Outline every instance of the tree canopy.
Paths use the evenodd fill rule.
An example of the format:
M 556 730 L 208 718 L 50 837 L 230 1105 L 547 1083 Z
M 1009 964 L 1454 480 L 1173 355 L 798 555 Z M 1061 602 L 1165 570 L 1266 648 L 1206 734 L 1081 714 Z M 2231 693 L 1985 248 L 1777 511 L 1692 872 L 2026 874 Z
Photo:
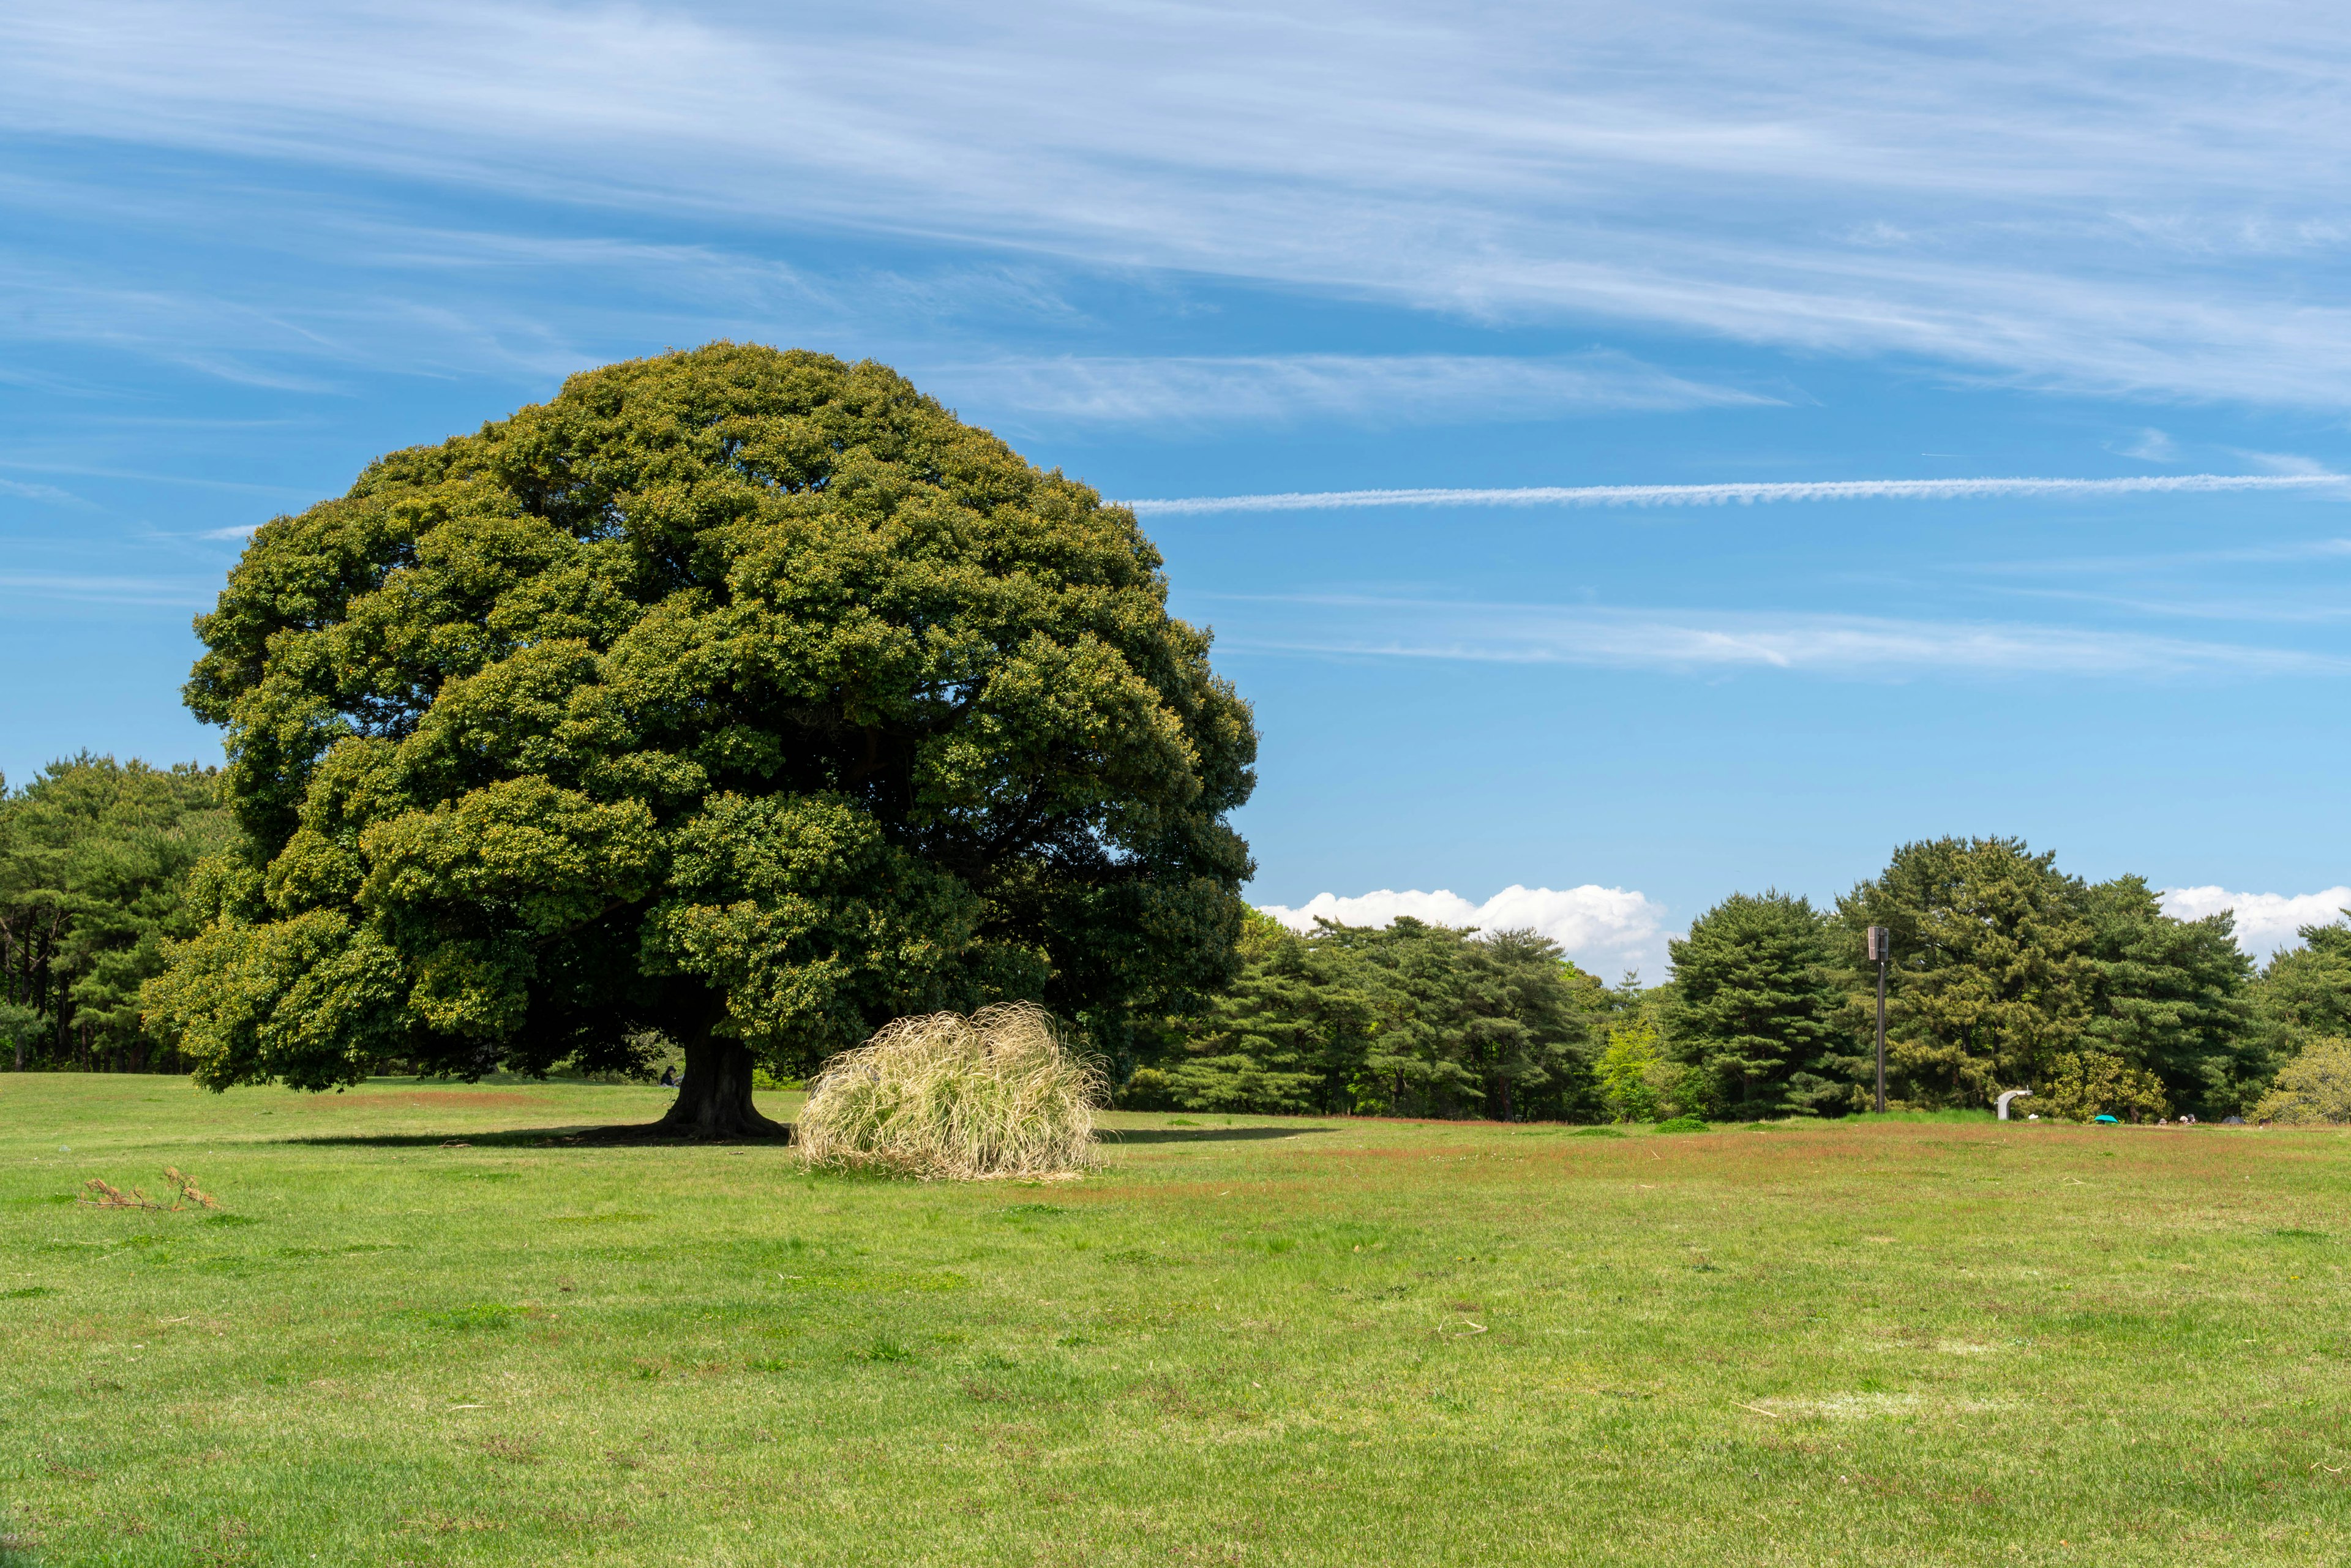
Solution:
M 1590 1013 L 1604 1004 L 1598 982 L 1566 961 L 1556 943 L 1528 931 L 1481 934 L 1402 918 L 1381 929 L 1320 921 L 1312 935 L 1300 935 L 1256 915 L 1242 946 L 1246 965 L 1233 985 L 1194 1015 L 1174 1019 L 1163 1062 L 1135 1073 L 1125 1103 L 1206 1110 L 1564 1118 L 1596 1109 Z
M 1841 995 L 1833 967 L 1828 917 L 1806 900 L 1770 891 L 1761 895 L 1734 894 L 1694 920 L 1687 936 L 1668 943 L 1674 971 L 1672 1028 L 1679 1054 L 1701 1071 L 1710 1103 L 1721 1112 L 1750 1118 L 1818 1108 L 1845 1097 L 1840 1058 L 1853 1054 L 1835 1020 Z
M 1876 970 L 1861 962 L 1861 928 L 1879 925 L 1891 930 L 1895 962 L 1888 980 L 1888 1086 L 1910 1104 L 1984 1104 L 2001 1088 L 2029 1086 L 2057 1071 L 2060 1060 L 2086 1050 L 2155 1076 L 2169 1103 L 2204 1113 L 2241 1108 L 2269 1074 L 2271 1053 L 2252 1017 L 2251 961 L 2237 948 L 2229 914 L 2187 922 L 2165 915 L 2145 880 L 2130 875 L 2094 885 L 2056 871 L 2053 853 L 2033 853 L 2021 839 L 1944 839 L 1901 845 L 1886 871 L 1837 903 L 1846 991 L 1845 1033 L 1865 1040 Z
M 1230 977 L 1249 856 L 1226 819 L 1250 793 L 1256 737 L 1249 708 L 1208 664 L 1208 635 L 1168 615 L 1160 558 L 1128 511 L 958 420 L 883 365 L 723 343 L 574 376 L 555 399 L 461 437 L 382 457 L 342 497 L 262 526 L 200 632 L 189 706 L 227 731 L 226 792 L 246 842 L 207 866 L 199 888 L 205 922 L 149 999 L 206 1082 L 345 1083 L 390 1059 L 444 1072 L 622 1064 L 645 1030 L 684 1045 L 688 1079 L 674 1117 L 703 1132 L 758 1126 L 747 1092 L 754 1060 L 803 1068 L 893 1016 L 1029 998 L 1114 1033 L 1131 1011 L 1187 1007 Z
M 2255 1106 L 2256 1116 L 2290 1124 L 2341 1124 L 2351 1122 L 2351 1040 L 2336 1034 L 2313 1036 L 2277 1074 L 2273 1085 Z
M 86 754 L 51 766 L 14 796 L 0 789 L 0 1046 L 14 1066 L 73 1065 L 137 1070 L 154 1064 L 153 1042 L 141 1028 L 138 1001 L 142 983 L 163 968 L 166 943 L 193 934 L 196 925 L 185 894 L 193 866 L 235 836 L 227 813 L 217 806 L 215 771 L 188 764 L 165 769 Z
M 2302 926 L 2297 932 L 2303 946 L 2278 953 L 2266 967 L 2257 1002 L 2263 1018 L 2282 1035 L 2281 1044 L 2293 1049 L 2317 1038 L 2351 1036 L 2351 925 L 2339 922 Z

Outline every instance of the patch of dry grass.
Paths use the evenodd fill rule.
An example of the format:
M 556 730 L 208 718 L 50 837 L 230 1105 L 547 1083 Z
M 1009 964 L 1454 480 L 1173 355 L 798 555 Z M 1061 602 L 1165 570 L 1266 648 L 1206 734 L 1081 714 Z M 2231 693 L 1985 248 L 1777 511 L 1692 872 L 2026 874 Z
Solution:
M 797 1123 L 796 1141 L 808 1166 L 825 1169 L 865 1168 L 935 1180 L 1049 1176 L 1084 1168 L 1093 1162 L 1093 1108 L 1106 1098 L 1107 1086 L 1099 1071 L 1062 1044 L 1051 1016 L 1031 1003 L 989 1007 L 967 1017 L 951 1012 L 899 1019 L 883 1027 L 866 1044 L 832 1059 L 820 1077 Z

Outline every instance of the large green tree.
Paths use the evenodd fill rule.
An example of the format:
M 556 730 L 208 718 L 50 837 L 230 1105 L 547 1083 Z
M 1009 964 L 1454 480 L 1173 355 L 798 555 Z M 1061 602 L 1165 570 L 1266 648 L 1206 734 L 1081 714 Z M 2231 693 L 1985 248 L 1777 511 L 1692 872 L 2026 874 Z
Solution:
M 1699 1070 L 1717 1111 L 1750 1118 L 1813 1109 L 1843 1101 L 1846 1088 L 1830 1058 L 1850 1051 L 1836 1019 L 1843 998 L 1834 969 L 1828 916 L 1805 899 L 1769 891 L 1761 895 L 1735 894 L 1697 917 L 1686 937 L 1669 942 L 1674 984 L 1669 1019 L 1675 1053 Z
M 1176 1021 L 1175 1049 L 1165 1067 L 1144 1069 L 1129 1100 L 1151 1099 L 1176 1108 L 1263 1113 L 1342 1113 L 1353 1111 L 1365 1049 L 1379 1016 L 1375 996 L 1364 987 L 1361 966 L 1330 944 L 1314 942 L 1251 910 L 1241 945 L 1244 967 L 1232 984 L 1193 1017 Z
M 205 925 L 150 997 L 207 1082 L 344 1083 L 391 1059 L 448 1073 L 619 1063 L 648 1030 L 679 1041 L 688 1066 L 670 1126 L 705 1135 L 767 1130 L 749 1095 L 755 1062 L 805 1068 L 893 1014 L 1031 997 L 1113 1035 L 1132 1009 L 1181 1008 L 1229 977 L 1249 858 L 1226 816 L 1250 793 L 1255 736 L 1248 707 L 1209 667 L 1207 634 L 1168 616 L 1160 558 L 1129 512 L 967 425 L 880 364 L 723 343 L 574 376 L 554 400 L 450 441 L 381 458 L 342 497 L 262 527 L 199 632 L 207 648 L 186 691 L 193 709 L 228 730 L 227 791 L 249 843 L 204 879 Z
M 2144 878 L 2128 875 L 2082 888 L 2082 905 L 2091 925 L 2090 951 L 2095 971 L 2082 1043 L 2159 1078 L 2171 1102 L 2205 1112 L 2241 1111 L 2253 1103 L 2283 1059 L 2274 1034 L 2257 1015 L 2252 996 L 2254 965 L 2236 944 L 2232 915 L 2225 912 L 2189 922 L 2167 915 Z
M 1891 1091 L 1914 1105 L 1983 1104 L 2001 1089 L 2032 1086 L 2055 1071 L 2059 1060 L 2086 1051 L 2156 1075 L 2172 1103 L 2204 1113 L 2239 1109 L 2266 1079 L 2271 1057 L 2248 998 L 2252 965 L 2237 948 L 2229 915 L 2191 922 L 2165 915 L 2143 879 L 2128 876 L 2093 885 L 2057 871 L 2053 853 L 2033 853 L 2021 839 L 1945 839 L 1901 845 L 1885 873 L 1839 901 L 1837 913 L 1848 1002 L 1844 1017 L 1856 1079 L 1869 1033 L 1874 969 L 1862 963 L 1862 927 L 1876 924 L 1891 930 L 1895 960 L 1889 978 L 1888 1067 Z
M 2351 924 L 2306 925 L 2299 929 L 2300 946 L 2276 954 L 2263 970 L 2254 994 L 2259 1011 L 2279 1035 L 2282 1047 L 2295 1051 L 2316 1038 L 2351 1036 Z
M 1945 839 L 1902 845 L 1882 875 L 1839 902 L 1852 969 L 1848 1026 L 1855 1036 L 1866 1034 L 1872 973 L 1860 967 L 1859 928 L 1876 924 L 1891 930 L 1896 962 L 1889 981 L 1888 1085 L 1904 1100 L 1928 1104 L 1980 1104 L 2001 1088 L 2026 1086 L 2043 1065 L 2074 1045 L 2087 1019 L 2095 974 L 2078 885 L 2053 868 L 2053 853 L 2032 853 L 2020 839 Z

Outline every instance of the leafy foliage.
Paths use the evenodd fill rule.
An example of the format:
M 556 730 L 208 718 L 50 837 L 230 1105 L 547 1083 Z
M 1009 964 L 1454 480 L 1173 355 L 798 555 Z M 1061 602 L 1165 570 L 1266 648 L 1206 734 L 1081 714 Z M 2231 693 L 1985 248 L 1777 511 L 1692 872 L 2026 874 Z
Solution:
M 750 1059 L 803 1069 L 891 1018 L 1023 997 L 1115 1027 L 1129 1009 L 1185 1007 L 1230 976 L 1248 852 L 1224 818 L 1249 794 L 1255 737 L 1248 708 L 1208 667 L 1207 634 L 1167 616 L 1160 559 L 1128 512 L 962 423 L 882 365 L 717 343 L 573 377 L 556 399 L 463 437 L 381 458 L 342 497 L 262 527 L 200 632 L 207 647 L 186 690 L 196 713 L 228 728 L 227 794 L 249 842 L 208 868 L 200 889 L 204 926 L 151 992 L 152 1006 L 213 1086 L 275 1078 L 308 1088 L 351 1082 L 387 1058 L 444 1072 L 622 1066 L 648 1029 L 685 1044 L 689 1089 L 719 1072 L 747 1113 Z
M 2052 853 L 2032 853 L 2019 839 L 1929 840 L 1899 847 L 1886 871 L 1837 903 L 1837 945 L 1845 951 L 1844 1031 L 1857 1046 L 1869 1039 L 1875 969 L 1860 962 L 1862 927 L 1876 924 L 1891 929 L 1896 960 L 1888 982 L 1888 1088 L 1908 1104 L 1923 1107 L 1984 1104 L 2001 1088 L 2035 1085 L 2077 1051 L 2106 1055 L 2156 1076 L 2168 1100 L 2210 1113 L 2244 1105 L 2267 1074 L 2271 1056 L 2250 997 L 2252 966 L 2235 946 L 2231 915 L 2183 922 L 2163 914 L 2143 879 L 2127 876 L 2094 886 L 2056 871 Z M 1866 1065 L 1857 1055 L 1844 1064 L 1858 1100 Z
M 2255 1113 L 2258 1117 L 2288 1124 L 2351 1124 L 2351 1040 L 2340 1035 L 2321 1035 L 2313 1039 L 2279 1071 L 2272 1089 L 2260 1099 Z
M 2103 1113 L 2129 1121 L 2162 1119 L 2169 1113 L 2169 1104 L 2160 1080 L 2150 1071 L 2131 1065 L 2112 1051 L 2086 1051 L 2063 1053 L 2053 1060 L 2043 1086 L 2034 1092 L 2034 1113 L 2051 1119 L 2087 1122 Z
M 1607 1030 L 1607 1044 L 1595 1065 L 1594 1075 L 1601 1101 L 1615 1121 L 1658 1121 L 1679 1114 L 1679 1092 L 1689 1083 L 1687 1070 L 1666 1058 L 1662 1036 L 1654 1019 L 1634 1018 L 1614 1024 Z
M 24 790 L 0 798 L 0 1045 L 14 1064 L 140 1069 L 154 1064 L 152 1044 L 142 1030 L 138 999 L 142 983 L 163 968 L 166 945 L 196 928 L 185 894 L 196 862 L 234 838 L 234 826 L 217 802 L 215 771 L 189 765 L 165 769 L 86 754 L 49 767 Z

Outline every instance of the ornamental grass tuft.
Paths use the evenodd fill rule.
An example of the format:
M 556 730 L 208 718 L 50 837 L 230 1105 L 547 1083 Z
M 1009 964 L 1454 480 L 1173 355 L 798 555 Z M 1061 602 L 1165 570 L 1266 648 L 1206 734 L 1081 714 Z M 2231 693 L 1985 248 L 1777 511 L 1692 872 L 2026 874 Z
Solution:
M 814 1083 L 795 1128 L 801 1158 L 812 1167 L 872 1170 L 933 1179 L 1054 1175 L 1080 1170 L 1093 1164 L 1093 1109 L 1108 1098 L 1103 1075 L 1063 1043 L 1050 1014 L 1030 1003 L 990 1006 L 969 1016 L 947 1013 L 897 1019 L 879 1030 L 863 1045 L 833 1058 Z

